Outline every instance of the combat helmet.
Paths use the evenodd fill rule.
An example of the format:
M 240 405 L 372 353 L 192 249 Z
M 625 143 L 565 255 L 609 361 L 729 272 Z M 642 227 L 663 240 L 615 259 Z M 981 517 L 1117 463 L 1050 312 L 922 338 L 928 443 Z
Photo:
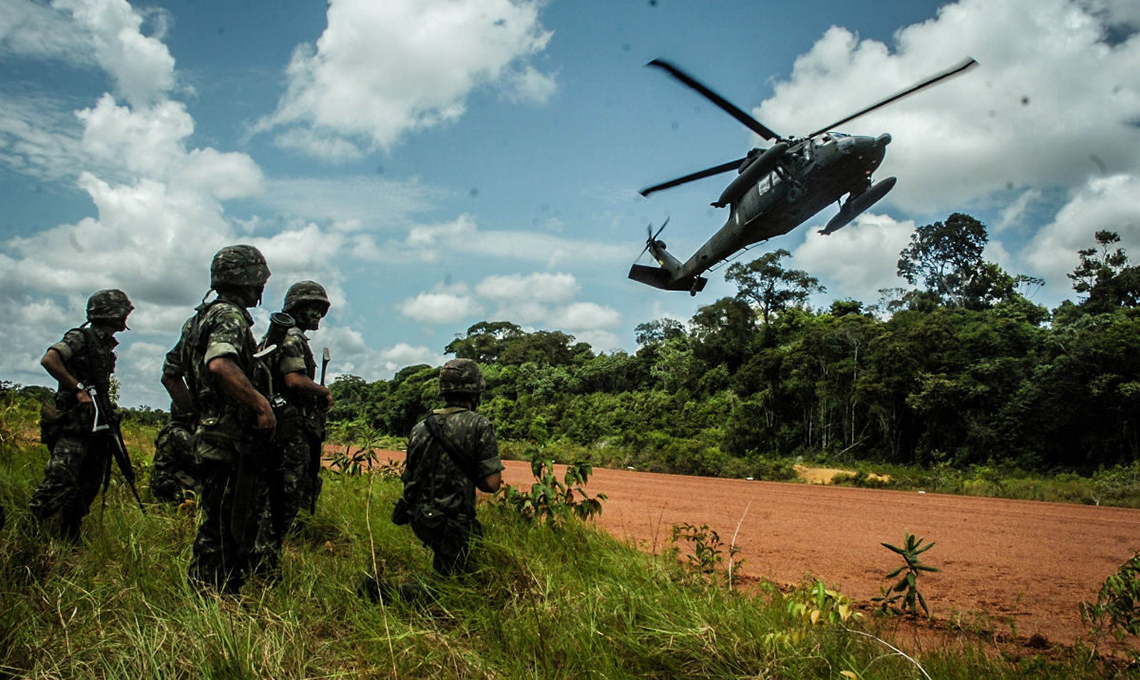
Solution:
M 89 297 L 86 306 L 86 317 L 88 322 L 111 321 L 124 321 L 134 308 L 128 297 L 121 289 L 105 289 L 96 292 Z
M 439 393 L 443 395 L 456 394 L 479 395 L 485 390 L 485 381 L 479 366 L 474 360 L 463 358 L 451 360 L 445 363 L 440 372 L 439 385 Z
M 222 248 L 214 255 L 211 265 L 211 288 L 242 286 L 247 287 L 263 287 L 271 275 L 265 258 L 256 247 L 249 245 L 235 245 Z
M 298 307 L 306 303 L 319 303 L 322 307 L 322 314 L 327 313 L 330 303 L 325 289 L 320 284 L 310 280 L 305 280 L 293 284 L 286 293 L 284 300 L 283 311 L 288 314 L 292 314 Z

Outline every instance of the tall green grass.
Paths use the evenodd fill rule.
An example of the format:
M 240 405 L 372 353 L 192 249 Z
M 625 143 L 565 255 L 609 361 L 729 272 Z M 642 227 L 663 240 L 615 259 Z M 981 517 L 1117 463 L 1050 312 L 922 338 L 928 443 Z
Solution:
M 102 511 L 98 500 L 85 524 L 81 545 L 63 543 L 33 520 L 25 508 L 47 455 L 42 446 L 25 443 L 0 451 L 0 500 L 8 508 L 9 524 L 0 534 L 0 677 L 51 678 L 836 678 L 845 670 L 867 678 L 1079 678 L 1104 677 L 1117 669 L 1083 653 L 1018 660 L 993 653 L 967 634 L 952 639 L 909 637 L 904 648 L 913 661 L 890 650 L 894 620 L 815 625 L 788 610 L 786 596 L 773 587 L 756 587 L 747 592 L 726 590 L 723 578 L 706 579 L 668 558 L 644 554 L 589 526 L 571 523 L 560 530 L 531 524 L 498 507 L 480 506 L 486 532 L 474 574 L 450 582 L 430 576 L 430 555 L 407 530 L 388 521 L 400 482 L 378 476 L 328 476 L 318 510 L 289 541 L 279 583 L 250 582 L 239 599 L 197 594 L 185 581 L 197 516 L 169 506 L 150 505 L 141 513 L 124 487 L 113 485 Z M 392 583 L 420 582 L 435 594 L 429 601 L 373 604 L 354 593 L 360 576 L 368 571 Z

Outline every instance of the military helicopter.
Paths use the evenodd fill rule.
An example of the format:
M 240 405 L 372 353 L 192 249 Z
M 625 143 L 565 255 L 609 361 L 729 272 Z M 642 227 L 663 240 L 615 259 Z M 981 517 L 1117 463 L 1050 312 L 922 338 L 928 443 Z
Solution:
M 786 234 L 834 202 L 841 204 L 838 212 L 819 233 L 827 235 L 843 227 L 882 198 L 895 186 L 895 176 L 872 183 L 871 176 L 881 163 L 892 137 L 885 133 L 877 137 L 846 135 L 832 129 L 978 65 L 974 59 L 968 58 L 956 66 L 936 74 L 802 138 L 782 137 L 671 63 L 657 58 L 647 65 L 660 68 L 693 89 L 772 145 L 768 149 L 754 148 L 744 157 L 640 190 L 642 196 L 736 169 L 738 175 L 711 205 L 730 208 L 727 222 L 683 264 L 666 250 L 666 243 L 658 239 L 666 224 L 655 233 L 650 225 L 645 248 L 661 266 L 632 265 L 628 278 L 664 290 L 688 290 L 692 296 L 704 289 L 708 279 L 700 274 L 753 244 Z

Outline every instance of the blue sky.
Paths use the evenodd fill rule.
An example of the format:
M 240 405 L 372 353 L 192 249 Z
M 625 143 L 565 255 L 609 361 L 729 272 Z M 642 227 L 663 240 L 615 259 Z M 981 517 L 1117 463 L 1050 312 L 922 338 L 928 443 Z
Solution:
M 734 292 L 717 271 L 698 297 L 650 289 L 625 278 L 649 225 L 671 218 L 664 237 L 682 260 L 724 222 L 726 212 L 708 207 L 731 177 L 714 177 L 642 199 L 637 189 L 740 156 L 758 142 L 738 123 L 646 62 L 659 57 L 672 60 L 782 135 L 804 134 L 971 55 L 982 65 L 965 76 L 843 126 L 851 134 L 893 134 L 880 177 L 899 176 L 897 189 L 849 227 L 826 238 L 816 234 L 833 209 L 765 247 L 791 250 L 790 266 L 810 271 L 829 288 L 814 304 L 850 297 L 874 304 L 879 288 L 901 286 L 894 265 L 913 228 L 964 210 L 988 223 L 991 241 L 987 256 L 1012 271 L 1046 279 L 1034 299 L 1051 307 L 1072 294 L 1066 274 L 1097 229 L 1115 229 L 1131 252 L 1140 254 L 1140 5 L 1127 0 L 1001 0 L 759 3 L 745 1 L 279 0 L 269 12 L 264 3 L 185 0 L 128 3 L 124 0 L 0 0 L 0 313 L 0 378 L 26 384 L 50 383 L 38 363 L 44 349 L 83 318 L 83 301 L 97 288 L 122 287 L 138 307 L 118 353 L 123 404 L 166 407 L 158 377 L 163 354 L 208 286 L 209 257 L 224 244 L 253 243 L 266 253 L 273 273 L 255 329 L 259 336 L 290 283 L 309 277 L 328 286 L 335 305 L 312 344 L 332 350 L 332 371 L 378 380 L 411 363 L 441 363 L 445 344 L 480 320 L 508 320 L 528 329 L 564 330 L 601 351 L 633 350 L 636 325 L 665 316 L 686 320 L 702 305 Z

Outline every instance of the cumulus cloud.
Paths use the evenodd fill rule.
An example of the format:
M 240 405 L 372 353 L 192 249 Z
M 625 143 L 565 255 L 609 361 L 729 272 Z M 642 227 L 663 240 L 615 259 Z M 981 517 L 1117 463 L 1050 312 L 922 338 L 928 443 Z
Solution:
M 899 252 L 906 247 L 916 226 L 913 221 L 898 221 L 889 216 L 865 213 L 843 229 L 826 236 L 811 233 L 793 253 L 794 264 L 788 266 L 807 270 L 818 276 L 830 291 L 842 291 L 842 296 L 863 300 L 875 300 L 879 289 L 902 286 L 906 283 L 896 275 Z
M 1066 0 L 1043 0 L 1029 4 L 1015 0 L 966 0 L 940 8 L 936 19 L 899 29 L 892 47 L 872 40 L 861 40 L 845 28 L 833 27 L 805 54 L 796 60 L 790 80 L 776 82 L 774 95 L 755 110 L 756 117 L 783 134 L 802 134 L 833 121 L 971 55 L 981 65 L 961 76 L 844 125 L 846 132 L 876 135 L 888 130 L 894 138 L 879 176 L 898 175 L 898 187 L 885 199 L 908 211 L 928 213 L 952 209 L 1008 189 L 1078 184 L 1097 167 L 1087 160 L 1094 154 L 1110 172 L 1135 171 L 1140 130 L 1134 124 L 1140 114 L 1140 86 L 1135 78 L 1122 76 L 1140 70 L 1140 41 L 1106 42 L 1107 25 L 1123 18 L 1123 3 L 1104 3 L 1100 14 L 1090 13 L 1083 4 Z
M 505 320 L 525 328 L 563 331 L 589 344 L 597 351 L 611 351 L 621 344 L 611 329 L 621 325 L 621 314 L 613 308 L 592 302 L 574 300 L 581 293 L 581 286 L 572 274 L 539 272 L 528 274 L 494 275 L 482 279 L 471 290 L 464 284 L 451 284 L 406 300 L 399 306 L 402 314 L 418 322 L 444 325 L 465 326 L 488 309 L 492 310 L 486 319 Z
M 1056 289 L 1069 286 L 1067 276 L 1079 263 L 1077 250 L 1096 246 L 1094 236 L 1098 230 L 1114 230 L 1121 238 L 1120 245 L 1130 252 L 1135 260 L 1140 251 L 1140 212 L 1136 209 L 1140 204 L 1140 176 L 1133 174 L 1120 174 L 1109 177 L 1092 179 L 1077 191 L 1071 199 L 1057 214 L 1055 219 L 1040 230 L 1022 252 L 1022 257 L 1033 266 L 1035 273 Z
M 365 377 L 369 380 L 391 379 L 399 369 L 410 365 L 423 364 L 440 367 L 445 359 L 441 354 L 426 347 L 400 342 L 392 346 L 379 349 L 372 349 L 361 333 L 351 328 L 342 326 L 323 327 L 310 335 L 310 343 L 314 348 L 327 346 L 330 350 L 331 360 L 326 382 L 331 382 L 341 375 L 355 375 Z
M 256 132 L 276 131 L 277 144 L 332 161 L 355 159 L 377 149 L 388 149 L 407 133 L 454 121 L 465 113 L 467 97 L 480 86 L 498 87 L 511 99 L 545 102 L 555 90 L 553 77 L 538 70 L 529 60 L 544 50 L 552 34 L 543 28 L 538 16 L 539 3 L 525 0 L 391 0 L 381 3 L 364 0 L 330 0 L 327 16 L 329 24 L 316 43 L 298 46 L 286 71 L 289 85 L 274 114 L 259 121 Z
M 76 20 L 76 24 L 89 30 L 95 58 L 115 82 L 117 91 L 135 107 L 144 107 L 162 98 L 174 85 L 174 61 L 165 44 L 161 42 L 163 22 L 158 22 L 159 34 L 155 36 L 144 35 L 142 31 L 144 17 L 125 0 L 55 0 L 52 6 L 72 12 Z
M 398 308 L 403 315 L 415 321 L 430 324 L 456 324 L 466 319 L 483 314 L 484 309 L 475 299 L 465 292 L 434 291 L 436 292 L 423 292 L 402 302 Z
M 90 60 L 91 38 L 89 32 L 56 9 L 46 4 L 29 0 L 9 0 L 4 3 L 4 11 L 0 13 L 0 53 L 11 55 L 41 59 L 58 59 L 81 66 Z
M 1140 68 L 1140 14 L 1136 4 L 1115 0 L 1043 0 L 1031 4 L 1010 0 L 964 0 L 941 7 L 935 18 L 897 30 L 891 45 L 860 39 L 846 28 L 832 27 L 795 64 L 790 78 L 775 83 L 773 96 L 752 112 L 761 121 L 783 134 L 805 134 L 972 55 L 981 65 L 961 76 L 841 126 L 846 133 L 874 135 L 889 131 L 893 138 L 878 176 L 898 175 L 898 185 L 879 206 L 940 219 L 952 211 L 996 211 L 987 256 L 1013 272 L 1040 275 L 1048 281 L 1050 302 L 1059 301 L 1070 289 L 1064 274 L 1076 265 L 1076 249 L 1088 247 L 1097 228 L 1120 231 L 1124 247 L 1140 248 L 1140 234 L 1133 234 L 1140 162 L 1140 81 L 1133 76 Z M 810 271 L 823 272 L 833 289 L 865 299 L 874 286 L 891 285 L 904 229 L 868 215 L 828 240 L 809 237 L 795 255 Z
M 75 186 L 92 200 L 96 215 L 3 242 L 0 257 L 0 314 L 18 322 L 20 339 L 5 337 L 5 355 L 0 364 L 15 380 L 27 375 L 44 382 L 37 362 L 48 343 L 43 341 L 83 322 L 85 298 L 95 290 L 114 287 L 125 290 L 138 307 L 132 321 L 147 330 L 124 334 L 119 366 L 125 403 L 154 402 L 156 350 L 174 343 L 172 337 L 209 284 L 209 258 L 221 246 L 240 241 L 252 242 L 267 254 L 277 275 L 323 270 L 345 240 L 308 223 L 251 239 L 238 234 L 224 212 L 222 201 L 258 195 L 263 180 L 260 168 L 247 154 L 188 147 L 194 124 L 184 104 L 169 98 L 174 82 L 173 59 L 158 37 L 142 35 L 143 17 L 122 0 L 58 0 L 47 24 L 70 26 L 67 36 L 86 36 L 68 43 L 71 48 L 87 47 L 89 59 L 110 75 L 125 103 L 108 93 L 71 116 L 71 124 L 65 123 L 57 102 L 40 98 L 15 99 L 23 106 L 0 114 L 0 135 L 10 140 L 0 158 L 32 175 L 74 177 Z M 58 58 L 63 48 L 52 48 L 44 54 Z M 9 50 L 24 44 L 5 39 Z M 46 22 L 49 15 L 32 13 Z

